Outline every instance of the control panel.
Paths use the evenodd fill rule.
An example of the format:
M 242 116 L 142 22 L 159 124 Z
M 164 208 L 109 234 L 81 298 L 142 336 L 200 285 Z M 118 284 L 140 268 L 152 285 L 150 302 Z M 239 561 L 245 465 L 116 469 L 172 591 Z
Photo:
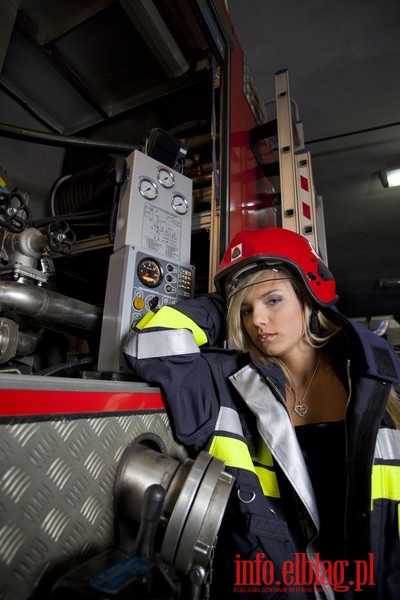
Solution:
M 192 181 L 180 173 L 160 164 L 155 159 L 135 150 L 127 159 L 128 178 L 121 195 L 118 211 L 114 241 L 113 253 L 110 258 L 99 353 L 98 371 L 121 373 L 130 373 L 121 352 L 121 345 L 127 334 L 148 311 L 166 304 L 172 305 L 178 300 L 191 298 L 193 294 L 194 279 L 193 268 L 190 264 L 190 253 L 192 218 Z
M 134 151 L 127 159 L 128 175 L 128 180 L 120 201 L 114 241 L 114 252 L 126 245 L 133 245 L 156 255 L 172 259 L 178 262 L 190 263 L 192 204 L 192 181 L 187 177 L 160 164 L 154 159 L 138 151 Z

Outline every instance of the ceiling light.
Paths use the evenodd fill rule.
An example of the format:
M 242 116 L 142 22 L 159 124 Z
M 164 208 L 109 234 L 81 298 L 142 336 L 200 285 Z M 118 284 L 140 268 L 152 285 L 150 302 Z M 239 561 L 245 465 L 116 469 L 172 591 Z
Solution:
M 400 288 L 400 277 L 396 277 L 398 278 L 384 278 L 379 280 L 378 282 L 379 288 Z
M 392 169 L 393 170 L 381 171 L 379 173 L 379 177 L 384 188 L 391 187 L 400 186 L 400 168 Z

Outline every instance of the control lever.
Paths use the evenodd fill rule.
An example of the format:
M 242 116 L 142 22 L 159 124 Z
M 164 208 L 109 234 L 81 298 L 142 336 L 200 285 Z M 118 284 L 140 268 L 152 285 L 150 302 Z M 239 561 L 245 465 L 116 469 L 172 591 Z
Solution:
M 96 556 L 85 563 L 68 572 L 58 580 L 52 590 L 51 600 L 82 600 L 86 599 L 107 600 L 111 597 L 117 600 L 178 600 L 179 594 L 179 587 L 164 570 L 156 555 L 154 545 L 155 537 L 160 519 L 165 497 L 165 490 L 160 484 L 152 484 L 144 492 L 140 523 L 134 551 L 127 553 L 118 548 L 113 548 Z
M 108 594 L 117 594 L 116 597 L 158 600 L 175 600 L 177 591 L 172 581 L 163 570 L 155 556 L 154 541 L 161 515 L 165 498 L 165 489 L 159 484 L 152 484 L 144 492 L 140 524 L 134 550 L 130 555 L 125 554 L 109 567 L 96 574 L 90 581 L 91 587 Z
M 141 519 L 135 547 L 134 554 L 147 559 L 154 560 L 154 540 L 161 515 L 165 498 L 165 490 L 160 484 L 152 484 L 145 490 L 141 515 Z

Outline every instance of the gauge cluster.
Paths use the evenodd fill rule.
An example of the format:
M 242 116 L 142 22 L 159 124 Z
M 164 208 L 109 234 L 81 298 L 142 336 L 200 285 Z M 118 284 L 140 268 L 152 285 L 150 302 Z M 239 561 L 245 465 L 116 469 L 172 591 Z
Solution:
M 152 201 L 158 197 L 158 183 L 165 189 L 170 190 L 175 186 L 175 177 L 173 173 L 165 168 L 159 168 L 157 171 L 157 182 L 148 176 L 139 176 L 138 190 L 140 194 L 145 200 Z M 186 197 L 181 192 L 172 192 L 170 196 L 170 204 L 175 213 L 181 215 L 185 215 L 189 210 L 189 203 Z
M 128 244 L 147 249 L 150 255 L 154 252 L 163 256 L 170 257 L 179 261 L 190 262 L 190 253 L 192 221 L 192 180 L 180 173 L 160 164 L 155 159 L 135 150 L 127 159 L 129 177 L 119 203 L 119 210 L 114 243 L 114 251 Z
M 192 222 L 192 181 L 181 173 L 173 170 L 139 151 L 135 151 L 126 159 L 129 175 L 119 202 L 113 253 L 110 260 L 99 353 L 99 371 L 129 372 L 120 350 L 123 340 L 139 320 L 152 308 L 174 304 L 178 301 L 192 297 L 194 285 L 194 270 L 190 263 Z
M 177 300 L 189 299 L 192 295 L 193 273 L 192 267 L 183 266 L 166 260 L 154 258 L 139 252 L 136 257 L 136 270 L 134 278 L 133 290 L 132 311 L 130 328 L 149 310 L 153 307 L 159 307 L 164 304 L 173 304 Z

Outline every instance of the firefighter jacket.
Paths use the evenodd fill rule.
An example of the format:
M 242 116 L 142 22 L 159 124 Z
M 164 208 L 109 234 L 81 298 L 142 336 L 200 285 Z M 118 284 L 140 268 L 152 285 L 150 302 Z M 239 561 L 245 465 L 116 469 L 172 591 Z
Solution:
M 400 431 L 394 428 L 385 408 L 391 386 L 400 376 L 398 360 L 392 348 L 386 341 L 335 312 L 346 333 L 350 398 L 345 421 L 347 482 L 344 528 L 345 552 L 339 561 L 321 563 L 318 546 L 319 517 L 312 485 L 298 441 L 284 402 L 284 378 L 277 365 L 260 364 L 254 356 L 218 346 L 224 336 L 225 304 L 216 293 L 194 300 L 186 301 L 150 316 L 124 343 L 124 353 L 131 368 L 144 380 L 158 385 L 163 390 L 177 439 L 194 455 L 204 449 L 224 461 L 226 470 L 235 475 L 235 487 L 230 496 L 218 535 L 213 570 L 213 588 L 216 598 L 264 598 L 273 599 L 340 598 L 347 599 L 361 596 L 377 600 L 398 600 L 400 592 Z

